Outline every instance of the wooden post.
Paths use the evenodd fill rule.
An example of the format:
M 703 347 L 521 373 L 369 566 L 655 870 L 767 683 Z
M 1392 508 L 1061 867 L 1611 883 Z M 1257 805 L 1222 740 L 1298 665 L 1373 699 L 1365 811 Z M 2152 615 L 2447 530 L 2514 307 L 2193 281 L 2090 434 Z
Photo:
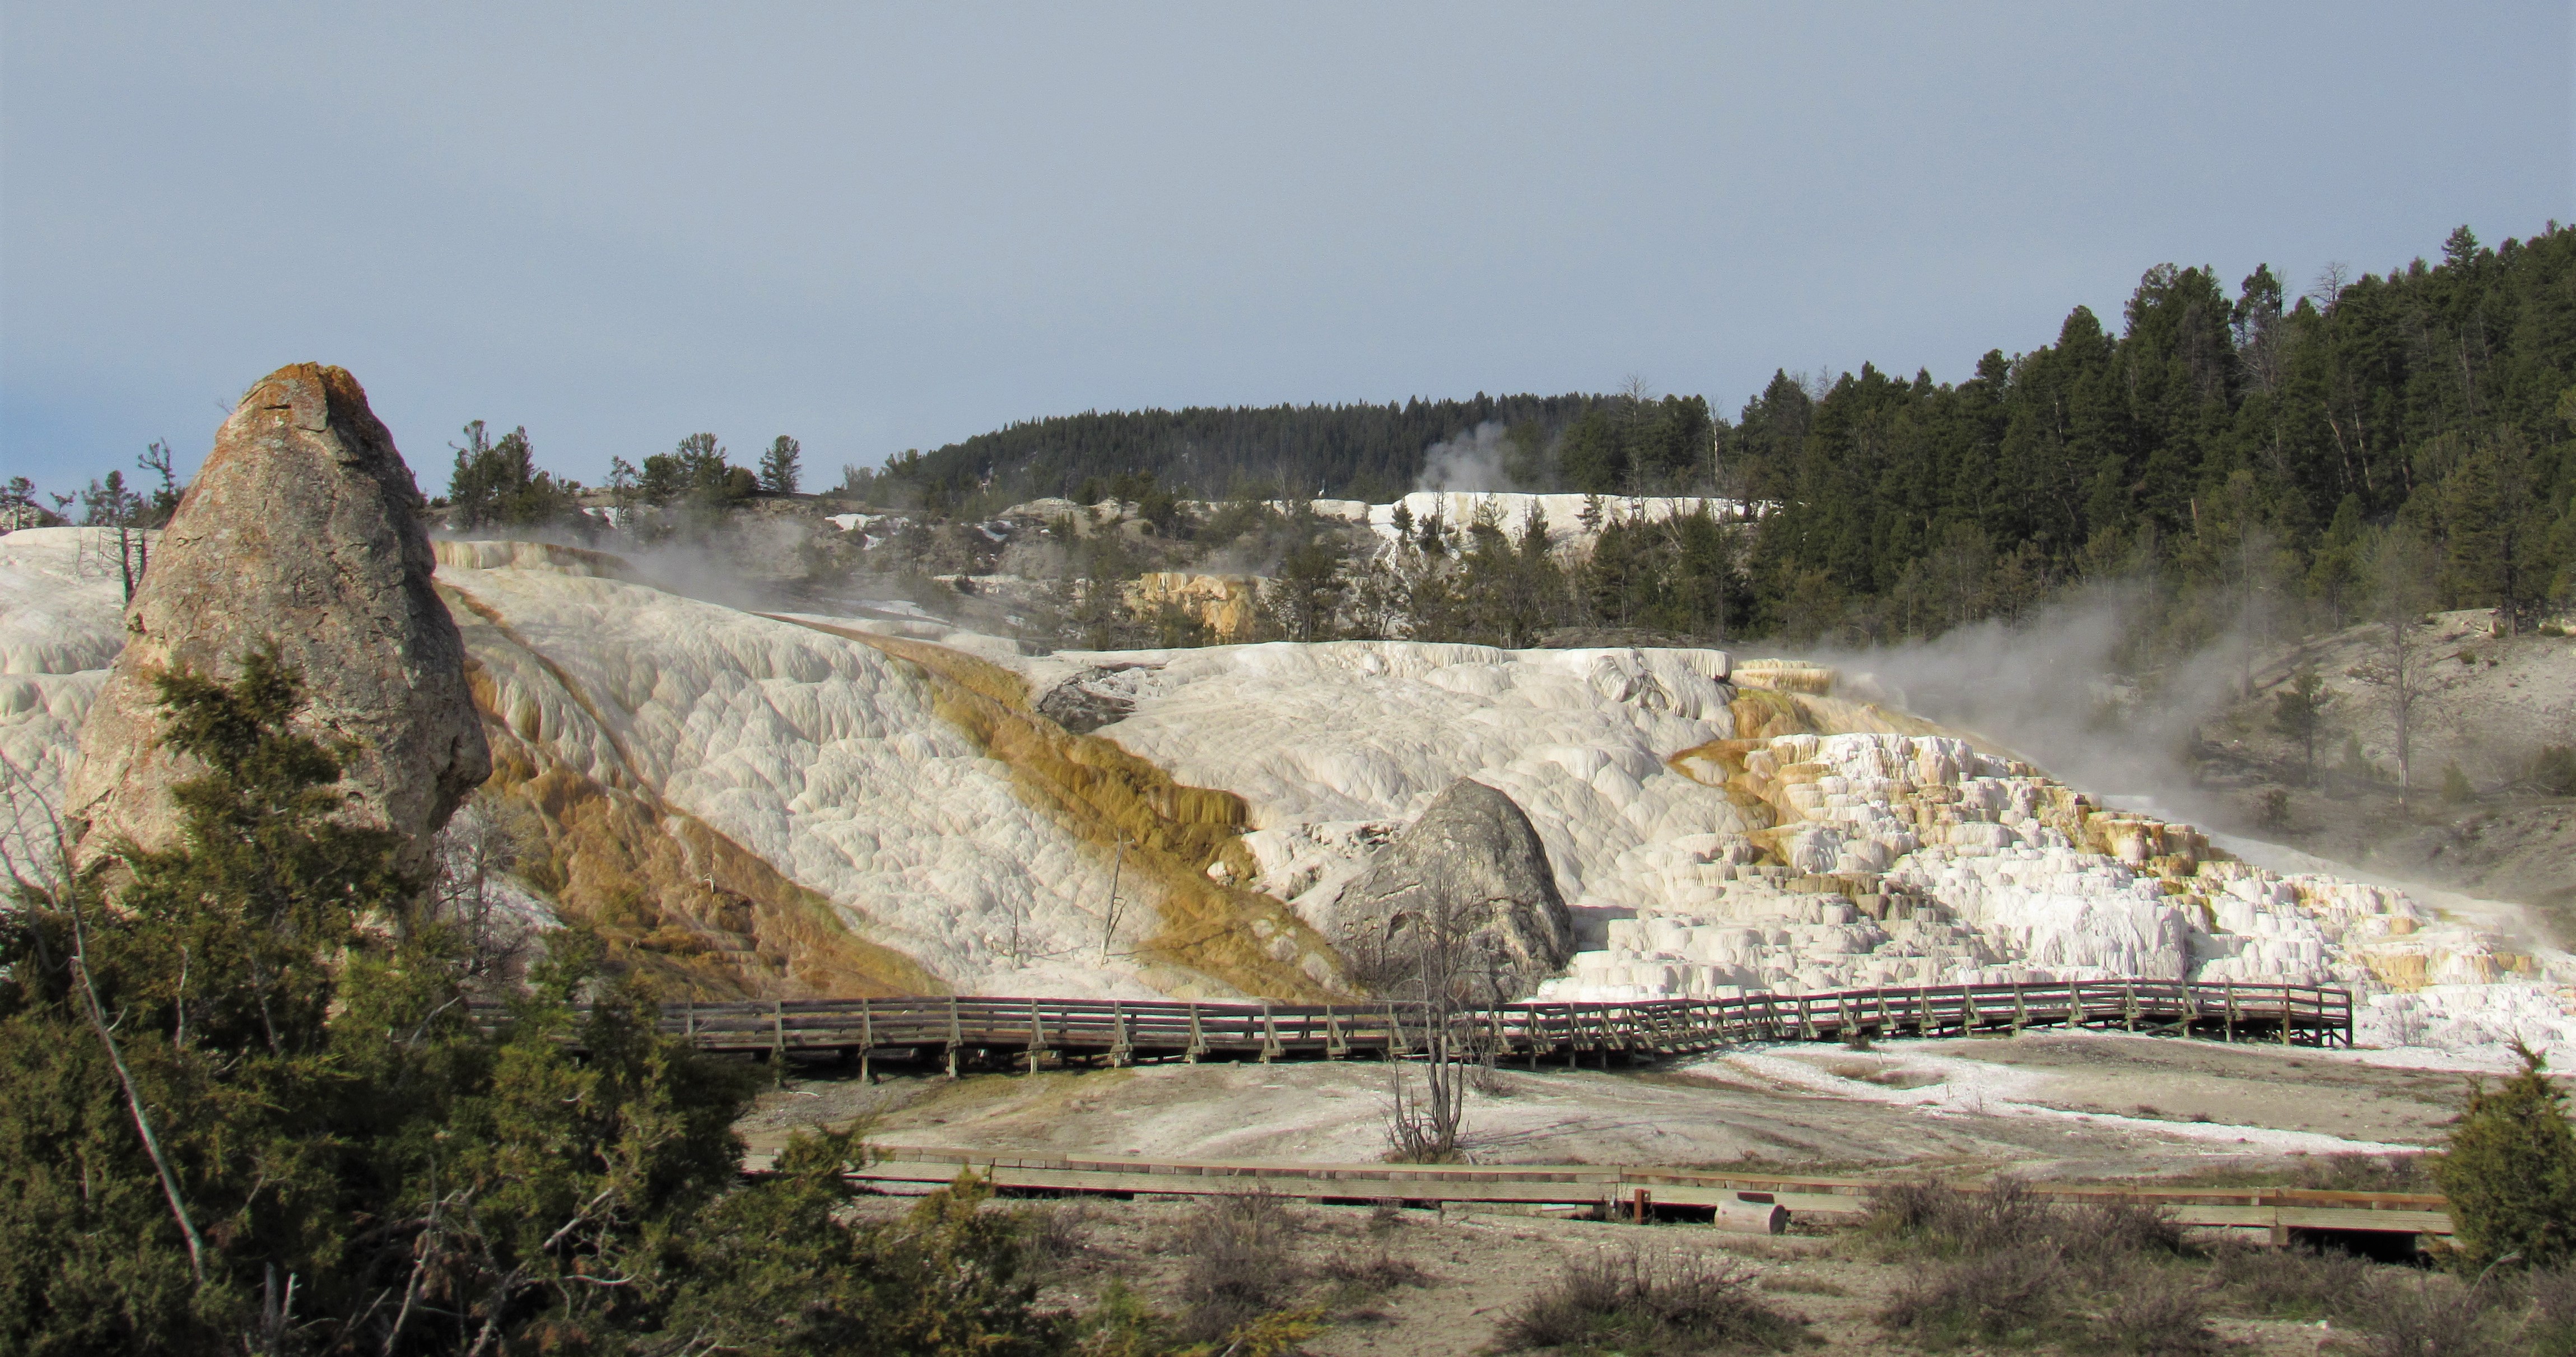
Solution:
M 946 1053 L 946 1075 L 952 1079 L 959 1077 L 958 1051 L 962 1041 L 962 1029 L 959 1010 L 959 1001 L 954 995 L 948 998 L 948 1039 Z
M 1284 1052 L 1279 1041 L 1270 1002 L 1264 999 L 1261 1006 L 1262 1043 L 1259 1055 L 1259 1063 L 1266 1064 L 1271 1063 Z
M 1190 1029 L 1190 1041 L 1184 1056 L 1185 1063 L 1197 1063 L 1200 1056 L 1206 1049 L 1204 1041 L 1199 1008 L 1195 1001 L 1188 1004 L 1188 1014 Z
M 1113 1067 L 1122 1067 L 1132 1059 L 1132 1048 L 1122 1003 L 1113 999 L 1112 1006 L 1113 1031 L 1110 1060 Z
M 2223 1041 L 2232 1044 L 2238 1013 L 2237 998 L 2234 982 L 2225 982 L 2224 993 L 2225 1006 L 2222 1024 Z
M 2280 1044 L 2286 1047 L 2293 1044 L 2293 1009 L 2292 986 L 2284 982 L 2281 991 L 2281 1015 Z
M 2020 982 L 2015 982 L 2012 987 L 2012 995 L 2014 1007 L 2014 1017 L 2011 1031 L 2014 1036 L 2020 1035 L 2026 1025 L 2027 1017 L 2024 992 Z
M 1639 1225 L 1647 1223 L 1651 1209 L 1651 1195 L 1648 1189 L 1640 1187 L 1633 1190 L 1632 1201 L 1632 1222 Z
M 1040 1001 L 1032 1000 L 1030 1005 L 1032 1024 L 1030 1043 L 1026 1053 L 1028 1064 L 1027 1074 L 1033 1075 L 1037 1072 L 1045 1045 L 1045 1039 Z
M 2135 1034 L 2139 1012 L 2134 981 L 2123 981 L 2123 994 L 2126 1030 L 2130 1033 Z
M 860 999 L 862 1024 L 862 1041 L 860 1059 L 860 1077 L 863 1083 L 870 1084 L 875 1083 L 871 1067 L 873 1047 L 872 1009 L 868 1000 L 864 998 Z

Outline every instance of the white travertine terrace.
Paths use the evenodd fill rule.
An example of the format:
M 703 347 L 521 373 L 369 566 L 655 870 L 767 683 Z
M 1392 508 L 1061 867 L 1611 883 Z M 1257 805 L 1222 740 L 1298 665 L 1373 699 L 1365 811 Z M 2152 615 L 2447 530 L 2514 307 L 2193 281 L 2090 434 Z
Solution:
M 1507 651 L 1464 645 L 1362 642 L 1017 657 L 1007 645 L 926 619 L 843 624 L 957 645 L 1019 670 L 1037 692 L 1092 675 L 1127 711 L 1098 731 L 1188 785 L 1235 791 L 1250 805 L 1252 882 L 1318 918 L 1350 876 L 1457 777 L 1502 789 L 1530 816 L 1576 918 L 1579 954 L 1547 998 L 1594 999 L 2125 975 L 2355 987 L 2364 1042 L 2470 1048 L 2518 1037 L 2576 1048 L 2576 971 L 2561 954 L 2510 946 L 2393 888 L 2227 861 L 2190 828 L 2106 810 L 2035 770 L 1942 735 L 1857 732 L 1736 739 L 1747 684 L 1809 694 L 1823 681 L 1785 665 L 1736 662 L 1707 649 Z M 909 669 L 847 639 L 619 580 L 558 553 L 499 543 L 445 543 L 441 579 L 491 609 L 530 649 L 477 651 L 514 726 L 585 772 L 619 768 L 868 922 L 869 932 L 966 990 L 1060 994 L 1146 992 L 1150 976 L 1096 960 L 1097 909 L 1111 868 L 1015 795 L 1009 774 L 942 721 Z M 0 747 L 37 793 L 59 792 L 80 719 L 121 642 L 119 584 L 87 529 L 0 534 Z M 587 691 L 586 708 L 536 654 Z

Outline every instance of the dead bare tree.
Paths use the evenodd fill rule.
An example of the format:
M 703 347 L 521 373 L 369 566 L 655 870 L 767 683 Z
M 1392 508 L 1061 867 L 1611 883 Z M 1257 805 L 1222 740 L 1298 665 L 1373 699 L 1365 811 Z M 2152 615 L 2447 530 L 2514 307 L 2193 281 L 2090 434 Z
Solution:
M 5 864 L 14 886 L 7 906 L 13 910 L 32 900 L 63 910 L 71 927 L 73 950 L 67 961 L 83 1015 L 101 1043 L 116 1074 L 145 1153 L 155 1169 L 167 1203 L 187 1246 L 193 1277 L 199 1288 L 206 1284 L 203 1242 L 134 1074 L 114 1033 L 123 1015 L 111 1020 L 99 991 L 90 961 L 82 884 L 72 869 L 67 832 L 54 806 L 22 768 L 0 754 L 0 804 L 5 804 L 10 854 Z
M 1103 919 L 1103 928 L 1099 956 L 1099 964 L 1106 967 L 1120 920 L 1121 910 L 1118 892 L 1123 866 L 1124 853 L 1130 842 L 1129 836 L 1123 832 L 1119 836 Z
M 433 850 L 434 874 L 431 899 L 434 919 L 458 929 L 467 948 L 462 964 L 466 979 L 487 983 L 514 979 L 529 947 L 531 923 L 514 901 L 506 879 L 517 870 L 540 835 L 530 812 L 487 788 L 476 791 L 437 834 Z
M 1391 1154 L 1401 1162 L 1454 1162 L 1460 1157 L 1465 1124 L 1464 1095 L 1480 1064 L 1493 1048 L 1492 1012 L 1516 989 L 1517 974 L 1490 928 L 1484 902 L 1439 898 L 1424 890 L 1419 908 L 1394 914 L 1361 970 L 1380 992 L 1410 1001 L 1396 1010 L 1407 1045 L 1420 1056 L 1419 1090 L 1405 1063 L 1393 1065 L 1387 1132 Z
M 2415 707 L 2430 687 L 2431 666 L 2420 624 L 2431 601 L 2431 554 L 2421 538 L 2404 524 L 2395 524 L 2377 533 L 2371 541 L 2368 560 L 2375 592 L 2374 613 L 2382 632 L 2377 658 L 2363 669 L 2361 677 L 2383 689 L 2393 722 L 2401 805 L 2411 807 L 2411 761 Z

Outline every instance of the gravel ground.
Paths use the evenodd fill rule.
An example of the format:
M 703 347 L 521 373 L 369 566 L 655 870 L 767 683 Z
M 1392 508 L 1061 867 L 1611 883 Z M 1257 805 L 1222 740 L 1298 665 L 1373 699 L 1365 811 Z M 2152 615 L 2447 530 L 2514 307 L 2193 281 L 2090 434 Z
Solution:
M 1770 1045 L 1656 1067 L 1499 1072 L 1491 1088 L 1467 1097 L 1468 1151 L 1477 1162 L 1696 1165 L 1756 1159 L 1805 1172 L 1901 1163 L 1971 1173 L 2010 1171 L 2043 1178 L 2095 1178 L 2297 1167 L 2301 1156 L 2386 1152 L 2437 1141 L 2463 1086 L 2460 1074 L 2378 1066 L 2304 1050 L 2090 1033 L 2028 1032 L 2017 1038 L 1889 1042 L 1866 1054 L 1826 1045 Z M 787 1088 L 766 1095 L 740 1128 L 756 1149 L 778 1146 L 797 1126 L 865 1123 L 877 1143 L 1079 1155 L 1368 1162 L 1383 1158 L 1389 1066 L 1374 1061 L 1280 1064 L 1216 1063 L 943 1078 L 894 1074 L 871 1086 L 840 1070 L 802 1067 Z

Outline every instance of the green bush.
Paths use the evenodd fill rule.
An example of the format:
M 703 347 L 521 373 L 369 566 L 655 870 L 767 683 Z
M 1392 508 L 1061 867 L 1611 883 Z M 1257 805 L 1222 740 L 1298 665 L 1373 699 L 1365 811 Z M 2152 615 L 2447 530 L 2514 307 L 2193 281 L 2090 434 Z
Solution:
M 1036 1309 L 1022 1218 L 986 1208 L 972 1180 L 930 1197 L 894 1225 L 853 1224 L 841 1169 L 859 1150 L 847 1137 L 799 1140 L 767 1181 L 743 1186 L 733 1125 L 752 1095 L 742 1071 L 661 1034 L 650 998 L 599 970 L 596 940 L 557 933 L 525 994 L 488 1034 L 468 1016 L 458 944 L 434 925 L 361 926 L 361 920 L 402 920 L 417 887 L 394 871 L 392 835 L 337 822 L 339 756 L 293 730 L 303 689 L 271 649 L 246 656 L 234 682 L 183 672 L 159 676 L 169 747 L 208 771 L 176 789 L 185 846 L 168 852 L 121 849 L 125 881 L 109 908 L 99 879 L 24 888 L 0 918 L 0 1352 L 39 1354 L 646 1352 L 965 1354 L 1005 1357 L 1065 1351 L 1078 1337 L 1076 1317 Z
M 2567 1120 L 2566 1096 L 2549 1077 L 2543 1057 L 2516 1042 L 2523 1069 L 2497 1087 L 2473 1085 L 2448 1138 L 2446 1151 L 2432 1166 L 2433 1178 L 2447 1197 L 2464 1260 L 2480 1268 L 2511 1257 L 2527 1267 L 2550 1267 L 2576 1258 L 2576 1133 Z
M 2558 796 L 2576 796 L 2576 746 L 2545 746 L 2533 760 L 2532 779 L 2547 793 Z

